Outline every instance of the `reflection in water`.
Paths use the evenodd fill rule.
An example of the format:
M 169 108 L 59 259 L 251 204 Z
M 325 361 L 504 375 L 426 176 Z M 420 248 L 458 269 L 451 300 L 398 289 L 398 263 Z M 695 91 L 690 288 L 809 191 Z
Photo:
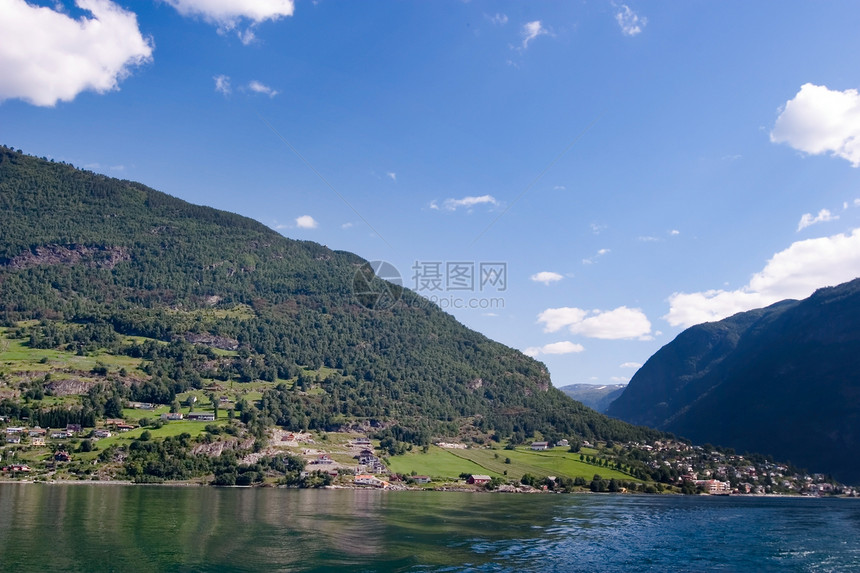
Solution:
M 689 498 L 663 496 L 517 495 L 349 490 L 230 489 L 132 486 L 1 484 L 0 489 L 0 569 L 11 571 L 342 571 L 582 571 L 843 570 L 860 568 L 860 502 L 840 500 Z

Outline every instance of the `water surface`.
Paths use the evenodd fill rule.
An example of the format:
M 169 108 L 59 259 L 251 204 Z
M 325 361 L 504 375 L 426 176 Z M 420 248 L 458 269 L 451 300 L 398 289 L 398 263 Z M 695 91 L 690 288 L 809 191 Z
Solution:
M 131 486 L 4 484 L 0 486 L 0 571 L 48 571 L 102 572 L 113 571 L 249 571 L 542 571 L 860 571 L 860 500 L 770 498 L 591 495 L 519 495 L 436 492 L 383 492 L 372 490 L 309 490 L 184 488 Z

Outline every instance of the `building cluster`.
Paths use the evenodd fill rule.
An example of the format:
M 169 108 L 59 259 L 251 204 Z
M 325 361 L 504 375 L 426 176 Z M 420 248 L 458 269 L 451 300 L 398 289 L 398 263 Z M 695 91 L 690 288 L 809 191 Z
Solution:
M 675 478 L 675 485 L 681 486 L 685 483 L 692 483 L 700 491 L 712 494 L 789 494 L 815 496 L 838 494 L 857 495 L 854 489 L 837 483 L 821 474 L 808 474 L 794 470 L 785 464 L 776 463 L 758 456 L 750 457 L 694 446 L 678 441 L 657 441 L 651 444 L 632 444 L 628 447 L 648 452 L 650 459 L 647 463 L 652 470 L 668 469 Z

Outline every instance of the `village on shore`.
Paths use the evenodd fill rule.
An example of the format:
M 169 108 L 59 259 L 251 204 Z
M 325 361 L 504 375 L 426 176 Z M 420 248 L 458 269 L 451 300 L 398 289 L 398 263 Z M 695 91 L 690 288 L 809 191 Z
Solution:
M 294 432 L 271 428 L 262 447 L 247 435 L 215 440 L 203 439 L 194 448 L 194 454 L 217 456 L 227 449 L 243 453 L 241 464 L 254 464 L 264 457 L 288 454 L 303 460 L 302 477 L 317 475 L 316 486 L 340 488 L 364 487 L 391 490 L 415 489 L 512 492 L 577 491 L 624 493 L 675 493 L 721 495 L 748 495 L 857 496 L 857 491 L 821 474 L 806 473 L 758 456 L 744 456 L 710 447 L 695 446 L 676 440 L 623 444 L 558 441 L 536 441 L 518 446 L 483 445 L 441 441 L 395 457 L 380 449 L 379 441 L 355 432 Z M 132 481 L 122 472 L 120 443 L 139 440 L 148 430 L 136 422 L 123 419 L 107 419 L 96 428 L 82 428 L 78 423 L 55 429 L 15 424 L 7 417 L 0 417 L 4 443 L 0 452 L 0 480 L 63 483 Z M 161 427 L 174 424 L 199 432 L 217 419 L 212 411 L 186 413 L 166 412 L 159 415 Z M 93 455 L 110 443 L 120 459 Z M 634 469 L 631 458 L 648 469 L 649 473 Z M 457 475 L 447 475 L 459 464 L 465 470 Z M 255 485 L 276 485 L 270 479 Z M 425 471 L 407 470 L 410 464 Z M 205 479 L 194 479 L 191 483 L 207 483 Z

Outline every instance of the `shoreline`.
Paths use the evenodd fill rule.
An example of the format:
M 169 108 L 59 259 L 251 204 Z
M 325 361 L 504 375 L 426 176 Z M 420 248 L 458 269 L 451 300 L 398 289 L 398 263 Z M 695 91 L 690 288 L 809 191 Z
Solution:
M 860 498 L 842 495 L 834 496 L 817 496 L 774 494 L 745 494 L 715 495 L 701 494 L 685 496 L 679 493 L 658 493 L 652 494 L 640 492 L 595 492 L 589 491 L 559 492 L 548 490 L 490 490 L 461 487 L 415 488 L 379 488 L 357 485 L 332 485 L 319 488 L 296 488 L 288 486 L 269 485 L 243 486 L 217 486 L 206 483 L 192 482 L 138 483 L 126 480 L 55 480 L 51 481 L 33 480 L 16 480 L 0 479 L 0 486 L 7 484 L 61 486 L 69 485 L 76 486 L 133 486 L 181 488 L 202 487 L 217 489 L 241 489 L 245 490 L 264 489 L 284 489 L 301 490 L 305 489 L 328 490 L 351 490 L 393 492 L 425 492 L 491 494 L 519 494 L 523 495 L 536 494 L 629 496 L 684 497 L 707 498 L 723 498 L 774 499 L 778 498 L 795 499 L 860 499 Z

